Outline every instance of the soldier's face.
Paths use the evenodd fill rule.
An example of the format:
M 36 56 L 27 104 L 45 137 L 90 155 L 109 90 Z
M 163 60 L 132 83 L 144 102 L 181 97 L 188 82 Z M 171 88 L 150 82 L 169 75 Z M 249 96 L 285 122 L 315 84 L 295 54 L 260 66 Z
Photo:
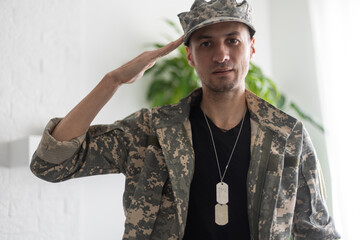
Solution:
M 254 43 L 254 39 L 250 39 L 249 31 L 246 25 L 238 22 L 224 22 L 207 26 L 194 32 L 190 40 L 190 46 L 186 48 L 188 60 L 189 64 L 195 68 L 204 88 L 217 92 L 222 92 L 234 90 L 245 87 L 245 80 L 249 67 L 249 63 L 251 58 L 255 52 Z

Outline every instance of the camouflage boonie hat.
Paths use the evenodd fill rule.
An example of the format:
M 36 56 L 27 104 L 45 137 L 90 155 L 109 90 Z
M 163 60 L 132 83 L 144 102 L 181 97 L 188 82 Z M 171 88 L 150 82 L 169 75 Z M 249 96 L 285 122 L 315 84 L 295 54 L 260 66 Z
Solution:
M 250 5 L 245 0 L 240 3 L 237 3 L 236 0 L 212 0 L 208 2 L 204 0 L 195 0 L 189 12 L 185 12 L 178 14 L 185 35 L 184 40 L 185 45 L 188 45 L 188 42 L 192 33 L 197 30 L 203 27 L 213 24 L 221 22 L 232 21 L 240 22 L 246 24 L 255 34 L 255 29 L 252 24 L 252 9 Z

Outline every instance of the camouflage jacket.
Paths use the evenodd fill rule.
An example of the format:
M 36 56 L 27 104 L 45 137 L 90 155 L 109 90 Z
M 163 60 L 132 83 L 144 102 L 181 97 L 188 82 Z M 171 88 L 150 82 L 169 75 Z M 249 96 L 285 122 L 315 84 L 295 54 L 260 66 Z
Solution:
M 151 110 L 143 109 L 114 124 L 91 126 L 86 134 L 67 142 L 57 142 L 50 134 L 60 119 L 52 119 L 45 129 L 42 140 L 33 157 L 31 169 L 35 175 L 47 181 L 58 182 L 78 177 L 101 174 L 122 173 L 126 176 L 124 196 L 124 207 L 126 217 L 124 239 L 182 239 L 186 223 L 190 186 L 194 170 L 194 152 L 192 147 L 191 126 L 188 118 L 192 103 L 203 95 L 200 88 L 177 104 L 155 108 Z M 335 239 L 339 237 L 329 216 L 321 193 L 318 163 L 311 141 L 301 122 L 279 110 L 247 90 L 246 95 L 247 106 L 250 112 L 251 130 L 251 158 L 247 181 L 248 212 L 251 235 L 253 240 L 278 239 L 289 239 L 292 233 L 295 239 Z

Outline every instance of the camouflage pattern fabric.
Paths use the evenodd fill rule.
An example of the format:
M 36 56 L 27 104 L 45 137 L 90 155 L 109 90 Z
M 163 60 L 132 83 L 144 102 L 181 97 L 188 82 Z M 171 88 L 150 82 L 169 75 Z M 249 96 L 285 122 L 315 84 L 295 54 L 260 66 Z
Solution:
M 50 134 L 60 119 L 52 119 L 44 131 L 42 140 L 31 161 L 31 170 L 36 176 L 51 182 L 59 182 L 78 177 L 112 173 L 123 173 L 126 177 L 124 197 L 124 206 L 126 217 L 124 239 L 182 239 L 186 223 L 190 186 L 194 170 L 194 157 L 189 116 L 191 104 L 202 96 L 202 90 L 198 89 L 177 104 L 155 108 L 151 110 L 143 109 L 114 124 L 91 126 L 87 134 L 67 142 L 57 142 Z M 247 179 L 248 195 L 248 212 L 252 240 L 264 239 L 289 240 L 291 233 L 296 240 L 305 239 L 336 239 L 340 237 L 336 231 L 332 220 L 329 216 L 321 192 L 318 160 L 309 137 L 301 122 L 282 112 L 246 89 L 246 98 L 251 120 L 251 160 Z
M 185 12 L 178 14 L 179 19 L 181 24 L 184 31 L 184 42 L 186 46 L 192 33 L 198 29 L 216 23 L 229 21 L 233 21 L 240 22 L 245 24 L 249 27 L 255 32 L 256 31 L 252 23 L 252 9 L 246 0 L 241 2 L 242 3 L 237 3 L 236 0 L 212 0 L 208 2 L 204 0 L 195 0 L 189 12 Z

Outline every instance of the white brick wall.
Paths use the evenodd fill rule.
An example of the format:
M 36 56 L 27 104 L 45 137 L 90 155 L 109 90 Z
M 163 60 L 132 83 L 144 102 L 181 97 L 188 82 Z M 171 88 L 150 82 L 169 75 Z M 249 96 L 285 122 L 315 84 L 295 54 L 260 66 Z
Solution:
M 82 20 L 80 15 L 82 2 L 78 0 L 64 0 L 60 1 L 38 0 L 34 1 L 18 0 L 0 0 L 0 121 L 1 125 L 0 132 L 0 240 L 79 239 L 79 203 L 81 195 L 77 194 L 79 186 L 78 182 L 58 184 L 50 184 L 34 177 L 31 173 L 25 158 L 22 166 L 10 167 L 9 159 L 8 144 L 13 141 L 31 134 L 40 134 L 45 123 L 50 117 L 67 111 L 67 105 L 73 104 L 74 99 L 63 96 L 65 92 L 70 96 L 76 96 L 77 89 L 69 87 L 71 82 L 79 81 L 81 72 L 81 49 L 80 45 Z

